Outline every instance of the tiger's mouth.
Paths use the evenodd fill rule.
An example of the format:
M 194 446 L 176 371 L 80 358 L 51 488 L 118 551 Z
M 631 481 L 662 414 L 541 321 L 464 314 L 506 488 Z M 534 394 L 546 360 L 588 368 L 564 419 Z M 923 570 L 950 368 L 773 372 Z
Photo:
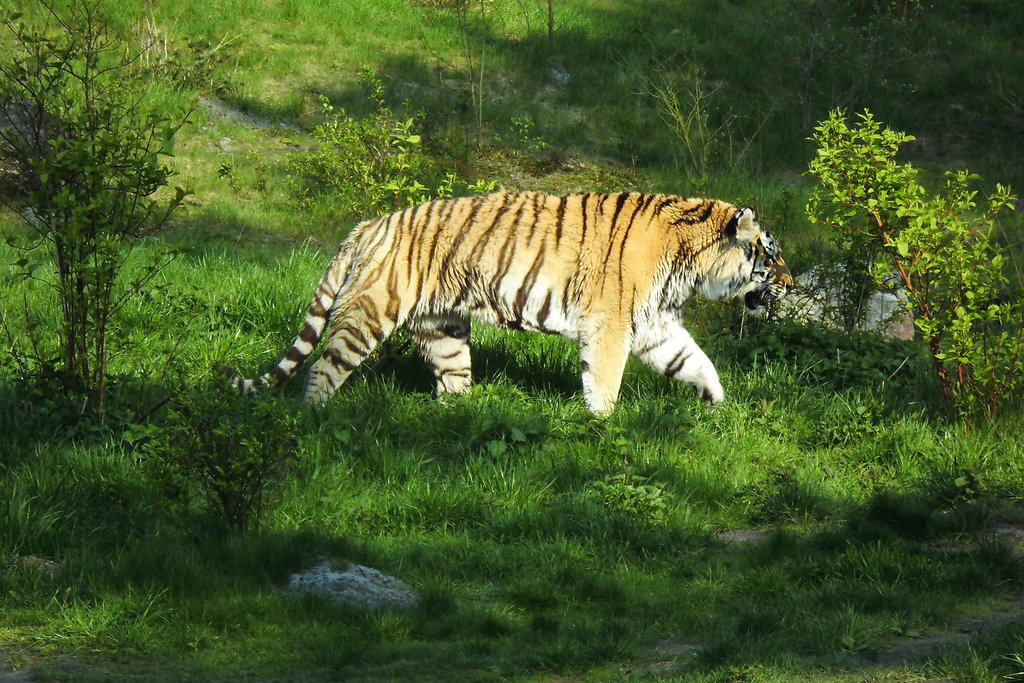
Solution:
M 744 296 L 744 302 L 746 307 L 752 311 L 758 312 L 769 306 L 775 301 L 782 297 L 773 293 L 773 287 L 767 287 L 749 292 Z
M 792 289 L 794 281 L 787 267 L 781 260 L 772 263 L 770 277 L 762 286 L 745 294 L 744 299 L 745 306 L 752 311 L 759 312 L 783 297 Z

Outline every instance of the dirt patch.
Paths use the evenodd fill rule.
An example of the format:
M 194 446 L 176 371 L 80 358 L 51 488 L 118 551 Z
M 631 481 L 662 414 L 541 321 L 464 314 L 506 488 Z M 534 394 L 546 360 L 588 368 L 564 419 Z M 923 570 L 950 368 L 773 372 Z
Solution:
M 1001 629 L 1022 619 L 1022 610 L 1024 610 L 1024 597 L 1019 597 L 1014 601 L 997 607 L 996 613 L 981 618 L 969 618 L 959 621 L 952 629 L 918 638 L 900 642 L 876 658 L 875 662 L 879 667 L 888 668 L 922 661 L 942 650 L 965 644 L 975 638 Z

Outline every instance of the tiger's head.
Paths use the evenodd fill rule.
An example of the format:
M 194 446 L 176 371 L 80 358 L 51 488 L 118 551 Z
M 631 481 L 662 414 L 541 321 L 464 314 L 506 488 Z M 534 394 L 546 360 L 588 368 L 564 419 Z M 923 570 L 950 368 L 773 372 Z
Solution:
M 745 285 L 741 287 L 737 296 L 743 295 L 744 304 L 749 310 L 760 313 L 771 304 L 784 296 L 792 289 L 794 282 L 791 274 L 783 259 L 778 243 L 766 229 L 757 221 L 753 209 L 746 207 L 738 211 L 730 222 L 727 232 L 735 234 L 735 239 L 744 251 L 750 267 L 749 276 Z

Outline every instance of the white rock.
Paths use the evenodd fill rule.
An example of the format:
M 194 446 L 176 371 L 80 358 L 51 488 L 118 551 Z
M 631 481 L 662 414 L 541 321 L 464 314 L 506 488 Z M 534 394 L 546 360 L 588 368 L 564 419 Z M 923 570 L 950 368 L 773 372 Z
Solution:
M 345 604 L 369 610 L 382 608 L 403 610 L 415 607 L 419 598 L 400 580 L 368 567 L 351 564 L 343 571 L 338 571 L 332 568 L 329 562 L 325 561 L 313 568 L 291 576 L 288 588 L 289 592 L 317 594 Z
M 821 266 L 817 266 L 794 278 L 794 287 L 792 292 L 777 303 L 777 312 L 780 317 L 801 321 L 816 321 L 832 327 L 839 326 L 840 289 L 836 283 L 838 278 L 844 277 L 845 272 L 841 264 L 832 269 Z M 863 318 L 857 325 L 857 329 L 878 332 L 888 337 L 909 340 L 914 339 L 914 320 L 906 305 L 906 296 L 902 289 L 894 287 L 893 291 L 877 291 L 870 295 Z

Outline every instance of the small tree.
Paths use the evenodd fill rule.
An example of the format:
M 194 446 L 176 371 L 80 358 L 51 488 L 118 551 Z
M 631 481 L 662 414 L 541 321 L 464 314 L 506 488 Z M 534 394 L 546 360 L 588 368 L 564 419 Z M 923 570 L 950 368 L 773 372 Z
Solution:
M 123 283 L 121 273 L 138 240 L 162 226 L 188 193 L 179 188 L 163 202 L 153 196 L 167 184 L 172 172 L 160 158 L 170 155 L 172 139 L 183 121 L 175 123 L 147 108 L 138 79 L 133 79 L 134 57 L 104 26 L 100 1 L 74 0 L 64 16 L 57 13 L 45 0 L 41 0 L 58 26 L 29 27 L 15 13 L 1 17 L 17 48 L 0 62 L 0 164 L 14 179 L 0 196 L 28 225 L 36 237 L 28 247 L 21 245 L 19 265 L 28 277 L 38 277 L 53 288 L 60 302 L 60 358 L 64 387 L 70 395 L 83 395 L 86 408 L 102 414 L 107 380 L 108 328 L 112 315 L 146 284 L 168 261 L 158 255 L 131 280 Z M 40 259 L 53 265 L 53 275 L 36 276 Z
M 860 272 L 870 274 L 877 286 L 890 287 L 894 271 L 915 317 L 915 324 L 930 351 L 949 411 L 968 421 L 980 413 L 990 422 L 1018 407 L 1024 391 L 1021 363 L 1024 344 L 1024 300 L 1012 291 L 1004 271 L 1005 255 L 993 238 L 994 219 L 1003 209 L 1012 208 L 1010 189 L 998 184 L 983 213 L 976 212 L 976 191 L 969 188 L 975 177 L 963 171 L 947 174 L 946 192 L 931 195 L 917 181 L 917 168 L 895 161 L 900 144 L 914 138 L 882 127 L 867 111 L 860 115 L 860 125 L 850 127 L 844 114 L 836 110 L 816 128 L 817 155 L 810 165 L 810 171 L 821 183 L 807 207 L 811 220 L 828 225 L 845 234 L 853 254 L 876 256 L 871 263 L 860 263 Z

